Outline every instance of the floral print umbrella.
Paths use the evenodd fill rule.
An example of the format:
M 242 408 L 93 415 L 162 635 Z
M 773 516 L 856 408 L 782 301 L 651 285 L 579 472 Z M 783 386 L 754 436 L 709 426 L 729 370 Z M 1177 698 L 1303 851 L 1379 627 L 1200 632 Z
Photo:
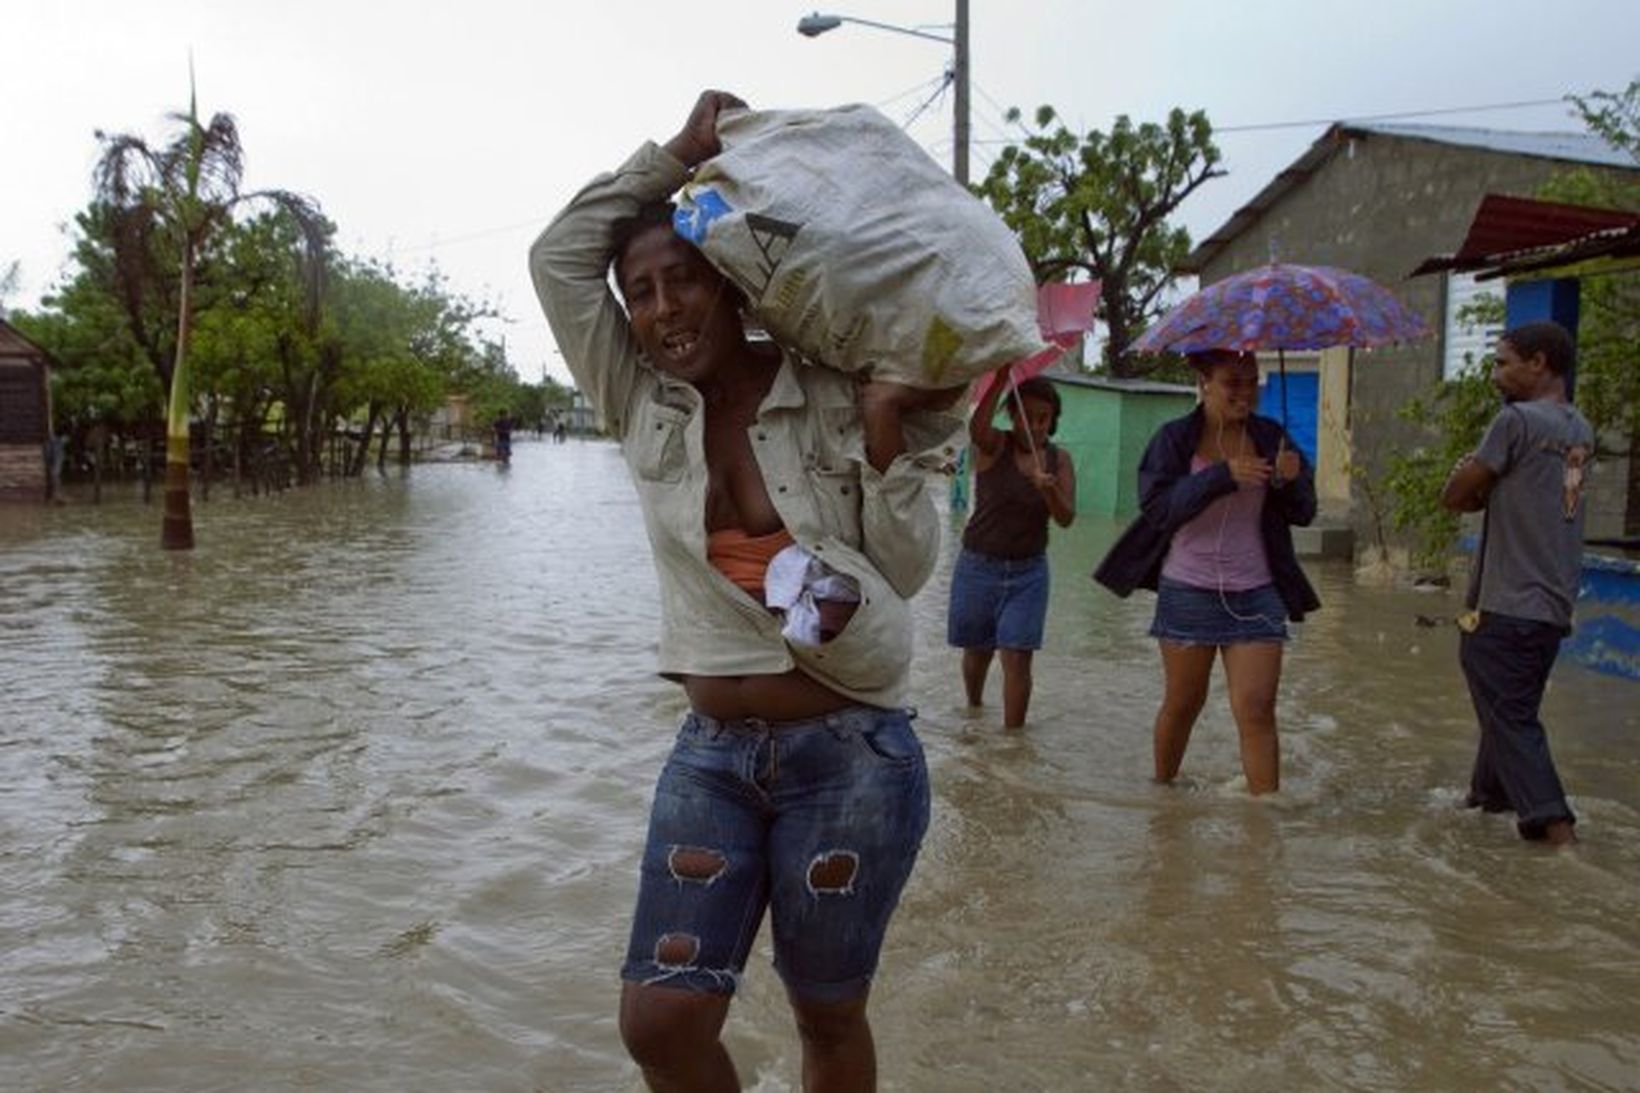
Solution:
M 1344 269 L 1273 262 L 1208 285 L 1183 301 L 1137 339 L 1133 346 L 1138 352 L 1192 352 L 1218 348 L 1240 351 L 1322 349 L 1337 346 L 1370 347 L 1419 338 L 1427 333 L 1424 322 L 1385 288 L 1363 276 Z M 1282 417 L 1286 419 L 1285 355 L 1279 357 L 1282 379 Z
M 1212 283 L 1184 300 L 1136 340 L 1134 349 L 1144 352 L 1189 352 L 1209 349 L 1254 350 L 1321 349 L 1336 346 L 1371 347 L 1420 337 L 1427 333 L 1423 322 L 1384 287 L 1361 275 L 1339 268 L 1272 263 Z

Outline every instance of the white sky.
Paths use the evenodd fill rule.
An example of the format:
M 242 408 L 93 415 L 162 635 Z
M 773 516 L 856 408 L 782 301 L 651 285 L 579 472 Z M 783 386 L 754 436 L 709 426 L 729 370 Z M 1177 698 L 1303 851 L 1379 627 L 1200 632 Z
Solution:
M 819 0 L 717 0 L 708 4 L 649 0 L 426 0 L 398 5 L 358 0 L 3 0 L 0 20 L 0 270 L 20 260 L 23 286 L 11 305 L 32 307 L 60 276 L 70 248 L 65 228 L 89 198 L 96 129 L 164 138 L 166 113 L 187 108 L 189 50 L 193 50 L 201 112 L 234 114 L 247 155 L 246 188 L 278 187 L 309 193 L 338 225 L 338 244 L 349 253 L 391 260 L 409 274 L 436 262 L 456 291 L 497 304 L 510 321 L 495 326 L 521 376 L 568 378 L 530 290 L 525 251 L 537 231 L 587 177 L 617 164 L 642 138 L 671 136 L 704 86 L 728 88 L 762 108 L 872 103 L 902 123 L 933 90 L 951 52 L 943 45 L 852 24 L 808 40 L 794 26 Z M 1640 72 L 1640 1 L 1627 0 L 971 0 L 973 177 L 980 178 L 1005 139 L 1004 109 L 1051 103 L 1076 126 L 1106 128 L 1117 114 L 1158 121 L 1170 107 L 1203 108 L 1220 128 L 1306 120 L 1318 125 L 1219 134 L 1229 177 L 1207 184 L 1178 215 L 1199 241 L 1320 136 L 1328 119 L 1549 99 L 1623 87 Z M 949 34 L 951 0 L 855 0 L 821 10 Z M 1566 106 L 1554 105 L 1406 120 L 1524 130 L 1578 129 Z M 950 96 L 922 113 L 910 130 L 941 162 L 950 163 Z

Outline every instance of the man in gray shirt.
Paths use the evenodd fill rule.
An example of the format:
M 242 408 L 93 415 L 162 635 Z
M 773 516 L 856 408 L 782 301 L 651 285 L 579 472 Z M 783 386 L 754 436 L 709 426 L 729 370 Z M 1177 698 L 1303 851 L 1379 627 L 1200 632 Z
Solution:
M 1459 658 L 1482 731 L 1466 805 L 1493 811 L 1514 811 L 1523 838 L 1561 844 L 1575 841 L 1574 821 L 1551 756 L 1538 709 L 1563 636 L 1569 634 L 1581 563 L 1585 473 L 1594 450 L 1594 430 L 1568 400 L 1566 378 L 1575 357 L 1570 334 L 1553 322 L 1533 322 L 1510 330 L 1499 339 L 1491 378 L 1506 402 L 1489 426 L 1478 448 L 1458 461 L 1443 490 L 1441 504 L 1456 512 L 1486 511 L 1472 567 Z

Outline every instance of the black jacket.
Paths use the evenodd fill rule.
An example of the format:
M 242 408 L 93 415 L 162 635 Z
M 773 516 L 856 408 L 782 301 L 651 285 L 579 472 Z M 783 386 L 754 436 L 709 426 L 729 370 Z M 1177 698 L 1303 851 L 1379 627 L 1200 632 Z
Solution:
M 1148 445 L 1137 473 L 1141 513 L 1116 541 L 1094 572 L 1094 578 L 1123 598 L 1139 587 L 1156 590 L 1162 565 L 1174 533 L 1213 501 L 1237 489 L 1226 462 L 1192 475 L 1190 465 L 1205 426 L 1205 413 L 1199 406 L 1189 414 L 1160 426 Z M 1317 511 L 1312 468 L 1300 453 L 1302 467 L 1297 479 L 1267 491 L 1259 528 L 1275 588 L 1295 623 L 1321 604 L 1298 562 L 1292 542 L 1291 525 L 1308 526 Z M 1283 443 L 1297 450 L 1278 422 L 1253 414 L 1245 427 L 1257 454 L 1273 461 Z

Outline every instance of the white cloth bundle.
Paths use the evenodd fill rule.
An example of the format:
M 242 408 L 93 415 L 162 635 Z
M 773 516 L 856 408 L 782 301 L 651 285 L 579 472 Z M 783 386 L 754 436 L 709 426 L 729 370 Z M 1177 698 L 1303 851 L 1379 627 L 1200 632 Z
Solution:
M 855 579 L 830 568 L 803 547 L 793 544 L 782 549 L 771 560 L 765 574 L 765 604 L 784 614 L 782 632 L 790 641 L 809 646 L 820 646 L 824 640 L 818 601 L 856 603 L 860 601 L 859 584 Z

